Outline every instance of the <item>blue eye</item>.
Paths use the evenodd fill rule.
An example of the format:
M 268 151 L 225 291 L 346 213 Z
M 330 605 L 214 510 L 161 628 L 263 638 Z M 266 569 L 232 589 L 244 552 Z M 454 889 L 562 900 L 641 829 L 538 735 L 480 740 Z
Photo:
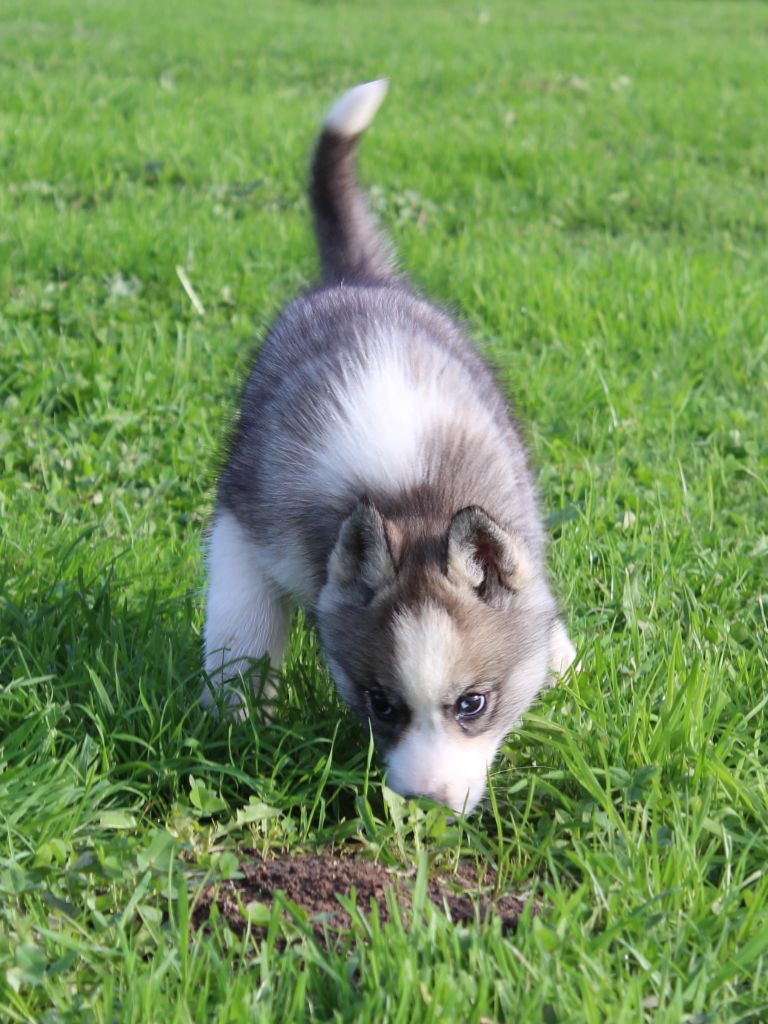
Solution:
M 466 720 L 473 719 L 479 716 L 485 709 L 487 701 L 485 694 L 475 693 L 464 695 L 458 699 L 455 706 L 456 716 L 458 720 Z

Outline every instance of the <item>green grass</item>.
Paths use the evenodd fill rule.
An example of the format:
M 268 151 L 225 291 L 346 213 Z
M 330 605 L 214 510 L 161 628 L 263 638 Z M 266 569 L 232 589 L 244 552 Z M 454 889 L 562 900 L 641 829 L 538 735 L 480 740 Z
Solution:
M 0 458 L 4 461 L 0 500 L 0 1019 L 12 1021 L 612 1021 L 755 1021 L 768 1019 L 768 772 L 766 638 L 768 531 L 768 255 L 766 55 L 768 8 L 759 2 L 398 3 L 168 4 L 7 0 L 0 14 Z M 463 314 L 497 365 L 525 423 L 551 527 L 551 565 L 583 663 L 582 674 L 544 696 L 505 747 L 492 778 L 494 803 L 468 821 L 451 822 L 440 808 L 400 801 L 386 791 L 365 735 L 338 706 L 312 636 L 296 629 L 275 723 L 220 724 L 197 709 L 202 587 L 200 540 L 210 505 L 218 452 L 252 344 L 281 303 L 311 279 L 316 267 L 303 189 L 308 148 L 323 109 L 343 87 L 387 73 L 392 91 L 363 148 L 363 175 L 416 283 Z M 495 924 L 460 929 L 417 898 L 407 929 L 360 908 L 347 935 L 320 944 L 299 916 L 239 940 L 218 921 L 207 935 L 190 933 L 190 913 L 203 883 L 236 874 L 239 849 L 271 853 L 336 848 L 410 870 L 451 872 L 464 857 L 494 866 L 504 887 L 532 893 L 541 908 L 508 937 Z M 207 311 L 198 317 L 181 287 L 174 266 L 184 266 Z

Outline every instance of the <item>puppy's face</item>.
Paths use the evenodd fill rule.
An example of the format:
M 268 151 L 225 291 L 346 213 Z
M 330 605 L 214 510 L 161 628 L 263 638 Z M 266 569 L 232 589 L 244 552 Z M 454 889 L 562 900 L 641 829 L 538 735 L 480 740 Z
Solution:
M 363 501 L 342 525 L 318 608 L 318 627 L 338 692 L 363 721 L 370 721 L 374 737 L 388 765 L 388 784 L 403 795 L 426 795 L 459 811 L 472 809 L 484 794 L 487 771 L 502 740 L 544 684 L 547 672 L 550 632 L 556 611 L 546 582 L 534 572 L 523 541 L 505 531 L 477 507 L 459 511 L 442 536 L 427 525 L 386 523 L 372 505 Z

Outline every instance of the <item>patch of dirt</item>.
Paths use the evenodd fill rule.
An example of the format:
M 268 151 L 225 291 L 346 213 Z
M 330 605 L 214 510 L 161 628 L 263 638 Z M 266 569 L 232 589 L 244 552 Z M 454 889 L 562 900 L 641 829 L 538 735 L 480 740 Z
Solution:
M 373 900 L 382 923 L 390 918 L 386 894 L 393 890 L 396 902 L 404 915 L 410 910 L 412 886 L 415 878 L 369 861 L 334 856 L 306 855 L 270 860 L 262 859 L 252 851 L 244 851 L 240 857 L 241 878 L 222 882 L 204 889 L 194 907 L 192 919 L 195 928 L 205 927 L 214 904 L 229 927 L 240 935 L 247 925 L 242 909 L 254 901 L 270 906 L 275 893 L 281 891 L 292 902 L 306 910 L 318 937 L 323 935 L 324 927 L 334 931 L 346 930 L 351 924 L 350 917 L 337 898 L 351 896 L 354 889 L 358 908 L 367 913 Z M 499 918 L 503 932 L 514 930 L 525 905 L 522 897 L 509 893 L 493 894 L 493 877 L 489 871 L 483 879 L 478 879 L 475 870 L 463 865 L 456 874 L 430 876 L 426 892 L 432 903 L 446 911 L 455 924 L 472 924 L 495 917 Z

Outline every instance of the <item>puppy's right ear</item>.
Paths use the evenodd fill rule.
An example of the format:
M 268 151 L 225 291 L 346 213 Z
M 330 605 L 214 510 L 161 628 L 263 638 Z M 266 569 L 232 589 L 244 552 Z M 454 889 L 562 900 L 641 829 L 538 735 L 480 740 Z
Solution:
M 337 541 L 329 560 L 329 579 L 343 586 L 358 584 L 374 593 L 394 579 L 396 570 L 385 527 L 383 517 L 368 499 L 364 497 L 341 525 Z

